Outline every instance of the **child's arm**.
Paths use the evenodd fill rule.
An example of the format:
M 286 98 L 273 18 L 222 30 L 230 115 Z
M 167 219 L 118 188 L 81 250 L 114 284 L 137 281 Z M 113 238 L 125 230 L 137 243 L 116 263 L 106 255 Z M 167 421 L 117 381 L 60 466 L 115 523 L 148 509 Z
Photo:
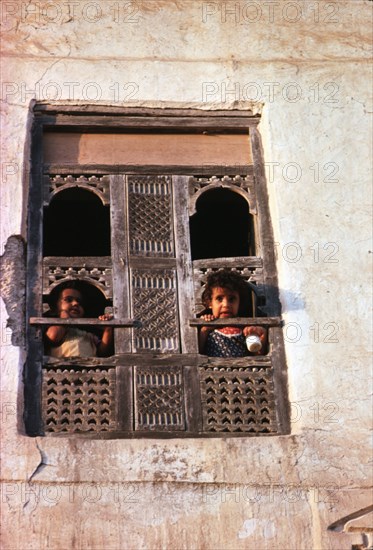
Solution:
M 59 346 L 64 341 L 68 327 L 61 326 L 57 326 L 51 325 L 45 333 L 45 337 L 47 340 L 49 345 L 54 346 L 52 347 Z M 60 318 L 70 318 L 69 314 L 65 311 L 60 311 Z
M 198 339 L 199 337 L 199 353 L 203 354 L 205 350 L 206 345 L 208 336 L 210 332 L 214 330 L 215 327 L 207 326 L 202 326 L 199 332 Z M 215 319 L 215 317 L 211 314 L 205 314 L 207 315 L 202 315 L 200 318 L 206 321 L 211 321 Z
M 97 347 L 97 355 L 102 357 L 109 356 L 113 354 L 113 327 L 105 327 L 102 336 L 101 340 Z M 113 315 L 109 314 L 105 314 L 100 316 L 99 315 L 99 320 L 109 320 L 113 318 Z
M 267 345 L 267 329 L 264 328 L 260 326 L 248 326 L 244 327 L 243 332 L 243 333 L 245 337 L 246 337 L 250 335 L 255 335 L 259 337 L 261 341 L 262 345 L 262 349 L 255 354 L 260 355 L 264 355 L 262 354 L 266 353 Z

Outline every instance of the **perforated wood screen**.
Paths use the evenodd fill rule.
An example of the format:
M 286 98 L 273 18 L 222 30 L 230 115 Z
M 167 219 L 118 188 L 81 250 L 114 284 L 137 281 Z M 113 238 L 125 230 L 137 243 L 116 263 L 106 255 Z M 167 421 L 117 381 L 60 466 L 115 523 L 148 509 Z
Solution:
M 84 113 L 79 118 L 80 130 L 69 128 L 76 116 L 70 113 L 57 114 L 46 106 L 45 111 L 35 126 L 34 165 L 43 168 L 42 177 L 34 170 L 31 175 L 28 249 L 29 297 L 27 312 L 34 324 L 28 326 L 28 359 L 25 372 L 27 433 L 34 435 L 70 435 L 96 437 L 203 437 L 275 435 L 289 430 L 282 334 L 273 245 L 259 139 L 254 122 L 233 113 L 214 115 L 194 113 L 195 129 L 188 120 L 167 112 L 151 119 L 152 132 L 136 132 L 137 124 L 144 124 L 144 117 L 115 115 L 111 120 L 117 132 L 100 131 L 102 119 Z M 57 359 L 44 355 L 42 332 L 47 321 L 42 316 L 49 297 L 61 283 L 77 279 L 89 285 L 101 296 L 99 303 L 111 306 L 114 313 L 115 350 L 113 356 Z M 201 296 L 208 274 L 226 267 L 241 274 L 248 284 L 250 305 L 245 323 L 267 326 L 269 343 L 263 356 L 224 359 L 209 357 L 199 353 L 197 316 L 202 309 Z M 84 211 L 96 200 L 97 212 L 104 211 L 110 226 L 106 255 L 43 254 L 41 214 L 60 201 L 59 212 L 63 212 L 65 192 L 73 202 L 75 189 L 79 191 L 79 206 Z M 215 233 L 203 230 L 204 246 L 192 257 L 190 226 L 201 204 L 208 210 L 208 199 L 214 195 L 213 212 L 221 199 L 239 207 L 240 216 L 248 217 L 240 255 L 232 255 L 229 246 L 221 254 L 209 256 L 209 241 Z M 224 216 L 215 220 L 212 215 L 208 227 L 224 226 Z M 95 319 L 87 319 L 90 329 L 99 328 Z M 85 192 L 95 199 L 84 203 Z M 193 239 L 203 226 L 196 224 Z M 82 237 L 77 226 L 73 238 Z M 164 130 L 169 123 L 173 132 Z M 153 129 L 163 127 L 157 135 Z

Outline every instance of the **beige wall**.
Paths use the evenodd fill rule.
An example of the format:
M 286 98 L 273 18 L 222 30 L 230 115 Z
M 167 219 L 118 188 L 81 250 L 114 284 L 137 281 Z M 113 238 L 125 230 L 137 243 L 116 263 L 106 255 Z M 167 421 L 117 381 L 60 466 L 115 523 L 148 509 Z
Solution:
M 369 335 L 370 216 L 371 92 L 370 51 L 372 4 L 369 0 L 246 2 L 159 1 L 111 2 L 100 0 L 93 2 L 2 2 L 3 36 L 1 230 L 2 252 L 9 235 L 25 234 L 31 110 L 33 100 L 153 106 L 254 109 L 262 114 L 260 130 L 263 141 L 272 218 L 278 253 L 278 268 L 284 317 L 290 400 L 292 404 L 292 436 L 215 440 L 78 441 L 24 437 L 21 432 L 23 348 L 11 346 L 5 306 L 1 303 L 2 349 L 1 353 L 3 549 L 132 548 L 348 549 L 362 538 L 326 532 L 328 524 L 369 504 L 371 479 L 368 429 L 371 423 Z

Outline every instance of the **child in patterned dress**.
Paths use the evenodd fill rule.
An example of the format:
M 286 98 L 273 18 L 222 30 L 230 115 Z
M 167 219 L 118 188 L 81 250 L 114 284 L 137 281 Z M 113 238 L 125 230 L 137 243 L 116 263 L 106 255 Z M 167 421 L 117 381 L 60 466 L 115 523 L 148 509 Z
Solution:
M 206 325 L 201 328 L 199 334 L 199 348 L 200 352 L 209 356 L 220 357 L 242 357 L 252 355 L 261 355 L 266 348 L 267 336 L 267 330 L 259 326 L 247 326 L 242 329 L 233 326 L 217 328 Z M 202 300 L 205 307 L 212 310 L 212 314 L 205 314 L 201 316 L 201 319 L 208 321 L 221 318 L 232 318 L 237 317 L 243 298 L 247 292 L 247 285 L 245 281 L 238 273 L 226 269 L 211 273 L 208 277 L 206 285 L 202 295 Z M 246 345 L 245 340 L 248 335 L 255 335 L 259 337 L 263 348 L 258 352 L 249 352 Z
M 46 353 L 51 356 L 59 358 L 64 357 L 83 357 L 106 356 L 112 354 L 113 342 L 113 331 L 112 327 L 105 327 L 100 340 L 94 333 L 77 327 L 71 326 L 52 325 L 46 330 L 45 337 Z M 84 317 L 85 313 L 84 298 L 81 290 L 78 289 L 77 285 L 72 282 L 61 285 L 54 305 L 57 311 L 57 316 L 64 319 L 76 319 Z M 113 316 L 109 314 L 105 314 L 98 317 L 99 320 L 109 320 Z

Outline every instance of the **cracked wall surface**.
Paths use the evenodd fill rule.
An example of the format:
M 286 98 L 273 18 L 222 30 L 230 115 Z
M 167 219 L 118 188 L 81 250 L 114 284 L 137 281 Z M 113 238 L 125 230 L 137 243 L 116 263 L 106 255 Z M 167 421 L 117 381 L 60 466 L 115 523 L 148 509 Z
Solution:
M 5 302 L 8 318 L 6 325 L 2 323 L 2 328 L 11 330 L 11 343 L 15 346 L 19 346 L 23 347 L 25 344 L 25 284 L 26 280 L 25 259 L 25 247 L 24 240 L 19 236 L 10 236 L 5 245 L 4 253 L 0 258 L 0 296 Z
M 350 535 L 328 532 L 328 525 L 372 502 L 371 453 L 368 435 L 371 424 L 370 292 L 371 250 L 371 123 L 372 103 L 370 57 L 373 3 L 367 0 L 246 2 L 156 1 L 98 2 L 3 2 L 2 7 L 2 124 L 0 205 L 1 213 L 1 403 L 2 461 L 1 472 L 2 548 L 7 550 L 48 549 L 227 549 L 347 549 L 363 540 L 359 533 Z M 196 440 L 84 440 L 64 438 L 29 438 L 22 434 L 22 372 L 24 360 L 24 321 L 26 211 L 32 105 L 36 100 L 44 102 L 214 109 L 252 108 L 262 116 L 260 125 L 277 259 L 291 406 L 291 435 L 282 437 Z

